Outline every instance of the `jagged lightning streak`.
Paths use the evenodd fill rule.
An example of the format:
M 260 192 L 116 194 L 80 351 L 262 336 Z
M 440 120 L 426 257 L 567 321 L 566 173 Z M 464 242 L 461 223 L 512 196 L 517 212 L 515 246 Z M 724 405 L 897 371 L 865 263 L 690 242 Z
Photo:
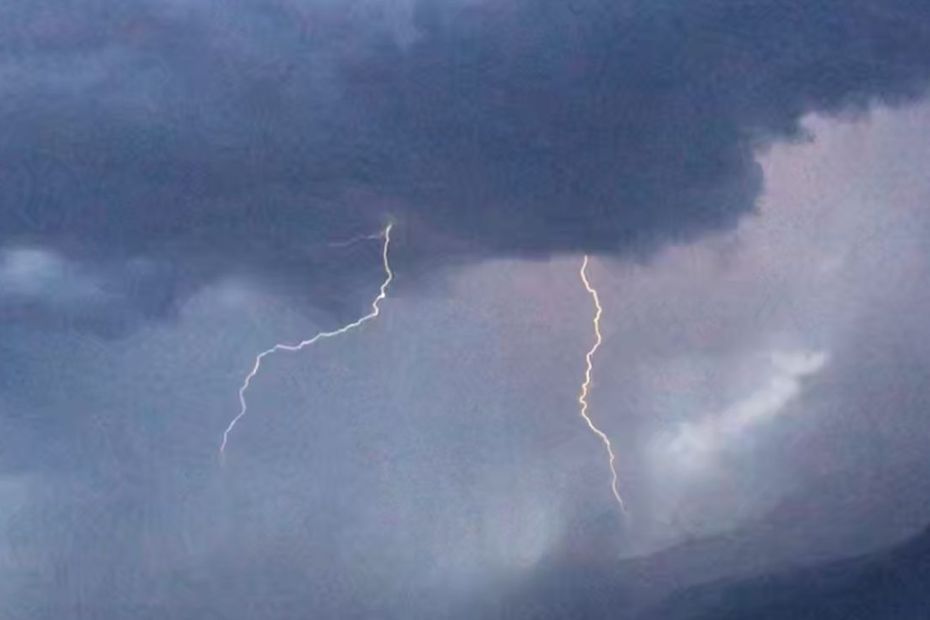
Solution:
M 394 277 L 389 261 L 390 235 L 393 225 L 389 223 L 381 234 L 369 238 L 383 238 L 382 261 L 385 274 L 385 278 L 380 287 L 378 294 L 371 303 L 371 311 L 355 321 L 333 331 L 321 332 L 308 339 L 300 341 L 296 344 L 276 344 L 272 347 L 258 354 L 250 371 L 246 376 L 238 392 L 240 411 L 231 421 L 224 431 L 220 448 L 220 458 L 223 462 L 230 434 L 240 420 L 245 416 L 247 411 L 246 392 L 259 371 L 264 358 L 279 351 L 297 352 L 321 340 L 331 338 L 348 332 L 379 316 L 381 303 L 387 296 L 387 291 Z M 355 242 L 361 239 L 357 238 L 350 241 Z
M 591 295 L 595 309 L 593 324 L 595 336 L 595 342 L 585 356 L 586 368 L 578 399 L 580 407 L 580 414 L 591 431 L 600 438 L 605 447 L 609 457 L 609 465 L 612 477 L 611 490 L 621 510 L 625 513 L 626 508 L 618 489 L 618 476 L 615 465 L 616 458 L 610 441 L 607 435 L 596 426 L 588 414 L 589 403 L 588 398 L 592 384 L 593 358 L 603 341 L 600 326 L 600 321 L 603 311 L 597 290 L 592 286 L 587 274 L 587 270 L 589 263 L 589 256 L 585 254 L 579 273 L 582 282 L 587 292 Z

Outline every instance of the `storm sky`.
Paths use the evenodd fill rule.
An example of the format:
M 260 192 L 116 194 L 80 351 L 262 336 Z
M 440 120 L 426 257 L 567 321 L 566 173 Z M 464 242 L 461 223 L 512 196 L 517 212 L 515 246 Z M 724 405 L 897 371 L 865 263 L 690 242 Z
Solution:
M 930 522 L 927 489 L 904 482 L 930 467 L 928 281 L 930 118 L 930 7 L 916 0 L 661 0 L 620 2 L 515 0 L 327 1 L 34 0 L 0 5 L 0 610 L 4 619 L 473 617 L 476 602 L 503 601 L 535 576 L 615 563 L 790 513 L 803 537 L 817 539 L 848 512 L 875 516 L 829 553 L 848 556 L 900 540 Z M 397 276 L 379 317 L 350 335 L 268 358 L 249 392 L 250 413 L 232 434 L 224 467 L 216 457 L 223 429 L 238 410 L 236 392 L 258 351 L 338 326 L 365 313 L 383 278 L 378 240 L 332 244 L 374 232 L 395 223 L 391 259 Z M 591 300 L 577 277 L 585 253 L 605 311 L 589 411 L 613 441 L 628 518 L 616 511 L 604 451 L 577 414 L 577 394 L 593 333 Z M 841 503 L 821 498 L 823 487 L 851 489 Z

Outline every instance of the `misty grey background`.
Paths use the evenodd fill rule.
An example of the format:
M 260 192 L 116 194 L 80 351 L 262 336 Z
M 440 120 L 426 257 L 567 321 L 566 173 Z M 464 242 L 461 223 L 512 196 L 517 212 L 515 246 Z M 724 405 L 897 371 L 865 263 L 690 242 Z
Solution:
M 289 617 L 309 608 L 322 615 L 454 610 L 460 600 L 566 554 L 581 559 L 652 550 L 677 538 L 731 528 L 820 476 L 840 471 L 870 501 L 869 479 L 876 468 L 925 468 L 923 298 L 926 181 L 919 174 L 926 148 L 927 107 L 840 122 L 811 119 L 812 143 L 777 148 L 763 158 L 769 187 L 759 213 L 736 231 L 668 250 L 643 266 L 598 259 L 590 271 L 603 296 L 605 344 L 597 360 L 591 412 L 614 440 L 631 520 L 625 525 L 612 502 L 604 453 L 577 417 L 575 399 L 590 332 L 591 306 L 577 278 L 576 258 L 539 262 L 499 261 L 460 272 L 442 291 L 390 297 L 378 322 L 310 350 L 271 357 L 249 395 L 252 409 L 232 436 L 226 468 L 217 462 L 218 435 L 236 408 L 235 391 L 255 352 L 277 340 L 297 339 L 322 327 L 274 298 L 234 279 L 204 290 L 186 304 L 176 321 L 152 325 L 120 341 L 24 326 L 8 331 L 4 344 L 4 602 L 9 617 L 46 617 L 71 609 L 92 617 L 122 617 L 134 608 L 172 617 Z M 799 392 L 758 421 L 704 445 L 675 451 L 673 440 L 769 390 L 779 371 L 772 353 L 826 353 L 823 368 L 799 380 Z M 928 514 L 900 515 L 894 503 L 880 506 L 888 520 L 869 524 L 893 537 L 912 532 Z M 376 247 L 351 249 L 371 259 L 371 289 L 380 281 Z M 878 494 L 876 501 L 909 504 L 908 498 Z
M 588 600 L 587 575 L 607 579 L 619 561 L 750 527 L 763 545 L 781 546 L 781 532 L 754 526 L 782 514 L 802 544 L 835 535 L 824 557 L 858 554 L 905 539 L 930 521 L 922 472 L 927 470 L 927 215 L 930 107 L 919 101 L 930 59 L 929 10 L 918 2 L 707 2 L 584 4 L 237 2 L 14 2 L 0 8 L 4 82 L 0 248 L 0 607 L 4 618 L 303 618 L 513 616 L 512 597 Z M 379 230 L 390 218 L 398 227 L 391 255 L 398 276 L 378 319 L 341 338 L 269 358 L 249 393 L 250 413 L 233 432 L 224 468 L 216 455 L 222 430 L 239 408 L 235 393 L 256 352 L 359 317 L 381 282 L 378 241 L 333 248 L 326 243 Z M 593 308 L 576 274 L 585 251 L 604 305 L 604 344 L 597 358 L 590 413 L 614 441 L 629 519 L 616 512 L 604 451 L 576 414 Z M 553 575 L 563 589 L 542 588 Z

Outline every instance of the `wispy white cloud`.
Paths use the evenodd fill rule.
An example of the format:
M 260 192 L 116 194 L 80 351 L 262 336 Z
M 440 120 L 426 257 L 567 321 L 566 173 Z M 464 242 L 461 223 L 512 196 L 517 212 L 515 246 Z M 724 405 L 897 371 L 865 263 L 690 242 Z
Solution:
M 788 352 L 776 351 L 771 353 L 767 379 L 764 384 L 745 398 L 718 412 L 695 421 L 682 423 L 664 446 L 664 452 L 680 466 L 690 469 L 696 469 L 711 463 L 716 454 L 739 441 L 783 412 L 788 404 L 801 394 L 804 378 L 817 374 L 828 363 L 829 353 L 822 351 L 798 351 Z
M 98 279 L 56 253 L 40 248 L 20 247 L 0 250 L 0 302 L 40 302 L 54 305 L 87 302 L 105 294 Z

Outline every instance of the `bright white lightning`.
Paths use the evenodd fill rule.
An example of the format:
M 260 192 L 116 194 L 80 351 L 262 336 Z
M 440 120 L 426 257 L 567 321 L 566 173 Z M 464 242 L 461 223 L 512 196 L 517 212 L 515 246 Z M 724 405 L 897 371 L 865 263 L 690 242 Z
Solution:
M 609 457 L 609 467 L 612 475 L 611 488 L 613 495 L 621 510 L 625 513 L 626 509 L 618 488 L 618 476 L 615 465 L 616 458 L 610 441 L 607 435 L 596 426 L 588 414 L 589 403 L 588 398 L 592 384 L 593 358 L 603 341 L 600 324 L 603 311 L 597 290 L 591 285 L 587 272 L 589 261 L 589 256 L 585 255 L 579 273 L 582 282 L 587 292 L 591 295 L 595 309 L 593 320 L 593 325 L 595 336 L 595 342 L 585 356 L 586 367 L 584 377 L 578 398 L 578 402 L 580 406 L 580 414 L 589 428 L 603 443 Z
M 380 315 L 380 304 L 387 296 L 387 291 L 394 277 L 389 261 L 390 235 L 393 224 L 388 224 L 381 234 L 369 237 L 377 239 L 381 237 L 384 241 L 382 252 L 382 261 L 385 274 L 385 278 L 380 287 L 378 294 L 371 303 L 371 311 L 357 320 L 335 330 L 318 333 L 312 337 L 294 344 L 285 344 L 279 343 L 257 355 L 251 370 L 246 376 L 238 392 L 240 411 L 231 421 L 224 431 L 220 448 L 220 456 L 221 460 L 225 458 L 225 451 L 230 434 L 240 420 L 245 416 L 247 411 L 246 392 L 259 371 L 264 358 L 279 351 L 295 352 L 312 345 L 319 341 L 344 334 L 359 327 Z M 353 243 L 362 238 L 352 239 Z

